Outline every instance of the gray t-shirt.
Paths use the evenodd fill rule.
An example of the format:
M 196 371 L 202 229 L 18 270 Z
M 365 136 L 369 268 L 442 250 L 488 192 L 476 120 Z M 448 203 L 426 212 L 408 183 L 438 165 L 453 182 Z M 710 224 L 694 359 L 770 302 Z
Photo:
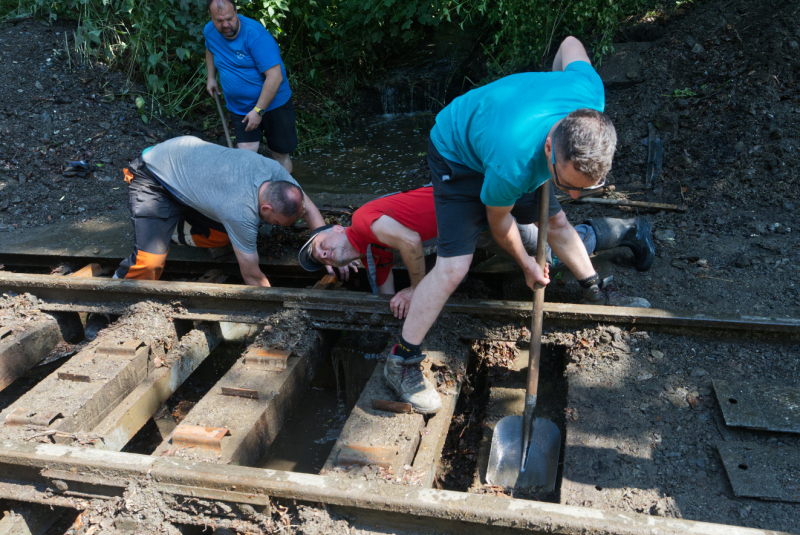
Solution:
M 260 221 L 258 199 L 258 190 L 265 181 L 286 181 L 298 184 L 279 163 L 248 150 L 228 148 L 206 142 L 191 136 L 182 136 L 159 144 L 144 153 L 143 159 L 150 170 L 175 197 L 206 216 L 224 225 L 234 247 L 245 253 L 256 253 L 257 232 Z

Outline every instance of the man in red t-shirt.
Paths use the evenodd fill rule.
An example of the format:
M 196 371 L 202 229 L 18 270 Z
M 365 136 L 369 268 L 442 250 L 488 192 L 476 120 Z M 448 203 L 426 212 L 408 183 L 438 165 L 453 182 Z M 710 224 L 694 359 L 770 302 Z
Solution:
M 374 293 L 395 294 L 392 267 L 401 259 L 408 269 L 411 286 L 397 293 L 390 302 L 391 309 L 398 319 L 406 316 L 414 290 L 425 274 L 424 255 L 436 252 L 437 226 L 432 187 L 425 187 L 378 198 L 365 204 L 354 212 L 351 226 L 327 225 L 316 229 L 299 253 L 299 261 L 306 270 L 314 271 L 326 266 L 345 266 L 358 259 L 368 268 L 368 278 Z M 634 253 L 636 269 L 643 270 L 650 268 L 654 254 L 649 223 L 639 217 L 627 220 L 601 218 L 587 221 L 575 227 L 589 255 L 596 251 L 622 246 L 628 246 Z M 584 293 L 584 303 L 623 306 L 650 307 L 645 299 L 628 297 L 618 294 L 612 302 L 594 302 Z M 519 232 L 526 250 L 536 251 L 536 225 L 518 223 Z M 478 246 L 495 253 L 503 253 L 486 232 L 478 240 Z M 563 264 L 550 258 L 550 251 L 548 246 L 548 261 L 555 270 Z
M 360 259 L 368 270 L 370 283 L 374 293 L 394 294 L 394 282 L 391 268 L 398 262 L 393 251 L 397 251 L 408 271 L 411 285 L 394 296 L 389 305 L 397 318 L 405 317 L 414 290 L 425 274 L 424 249 L 425 241 L 435 248 L 437 235 L 437 227 L 432 188 L 424 187 L 409 191 L 388 195 L 369 202 L 354 212 L 351 226 L 329 225 L 318 228 L 300 251 L 299 260 L 302 266 L 309 271 L 314 271 L 326 265 L 343 266 Z

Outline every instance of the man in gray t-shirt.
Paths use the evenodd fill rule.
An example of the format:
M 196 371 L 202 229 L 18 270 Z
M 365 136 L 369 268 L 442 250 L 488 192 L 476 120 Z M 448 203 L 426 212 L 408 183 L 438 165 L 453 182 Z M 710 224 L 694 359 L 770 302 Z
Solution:
M 303 216 L 311 230 L 325 224 L 318 210 L 287 171 L 277 162 L 250 151 L 230 149 L 189 136 L 172 139 L 148 149 L 125 169 L 125 180 L 130 184 L 129 203 L 134 231 L 134 253 L 121 263 L 115 274 L 116 278 L 155 280 L 159 278 L 163 269 L 170 242 L 206 247 L 232 245 L 245 282 L 250 285 L 271 286 L 260 269 L 256 246 L 259 222 L 263 221 L 280 226 L 289 226 Z

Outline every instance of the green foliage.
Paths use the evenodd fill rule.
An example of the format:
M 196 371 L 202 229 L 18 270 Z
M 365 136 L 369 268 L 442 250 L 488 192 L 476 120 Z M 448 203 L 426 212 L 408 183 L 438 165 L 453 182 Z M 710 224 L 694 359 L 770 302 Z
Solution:
M 74 45 L 77 50 L 124 69 L 145 83 L 150 92 L 167 112 L 180 114 L 196 103 L 205 86 L 205 78 L 203 29 L 209 19 L 205 0 L 20 0 L 20 6 L 27 12 L 54 20 L 60 17 L 78 18 L 78 27 L 73 37 Z M 245 6 L 252 9 L 258 3 L 258 18 L 269 28 L 277 28 L 288 3 L 286 0 L 260 0 Z
M 565 35 L 575 35 L 587 44 L 594 40 L 595 60 L 612 50 L 611 41 L 620 22 L 649 6 L 655 5 L 655 0 L 466 0 L 469 16 L 473 18 L 477 16 L 484 17 L 495 29 L 492 40 L 483 47 L 492 60 L 492 66 L 498 75 L 509 74 L 530 63 L 541 64 L 558 44 L 558 40 Z
M 697 93 L 689 88 L 682 89 L 675 89 L 672 95 L 676 98 L 687 98 L 696 97 Z
M 564 35 L 572 34 L 585 41 L 592 37 L 596 55 L 607 53 L 614 32 L 623 19 L 654 4 L 654 0 L 296 0 L 237 0 L 239 12 L 261 22 L 278 40 L 287 69 L 293 80 L 293 88 L 311 96 L 314 105 L 298 112 L 300 135 L 312 139 L 330 134 L 342 120 L 341 103 L 352 102 L 356 82 L 382 69 L 392 57 L 402 56 L 438 25 L 447 21 L 487 28 L 488 41 L 483 44 L 494 75 L 509 74 L 524 66 L 541 62 Z M 145 83 L 149 91 L 151 120 L 154 112 L 184 115 L 208 99 L 205 88 L 203 29 L 209 18 L 205 0 L 0 0 L 4 14 L 31 14 L 53 20 L 62 17 L 78 20 L 78 28 L 68 41 L 84 62 L 90 56 L 120 68 Z M 143 120 L 149 119 L 141 106 Z

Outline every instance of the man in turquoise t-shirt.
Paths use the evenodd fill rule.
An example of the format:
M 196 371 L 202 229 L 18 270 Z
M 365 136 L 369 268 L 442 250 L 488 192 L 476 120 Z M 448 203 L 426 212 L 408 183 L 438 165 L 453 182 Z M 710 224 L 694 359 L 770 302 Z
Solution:
M 238 14 L 233 0 L 207 0 L 211 21 L 204 28 L 207 74 L 207 90 L 213 97 L 215 92 L 221 94 L 215 75 L 219 72 L 227 107 L 231 114 L 238 147 L 257 152 L 263 132 L 273 156 L 287 171 L 292 172 L 292 163 L 289 155 L 297 146 L 295 117 L 288 80 L 277 43 L 270 33 L 258 22 Z
M 604 108 L 604 88 L 580 41 L 570 36 L 560 46 L 550 73 L 526 73 L 509 76 L 460 96 L 439 113 L 430 135 L 428 161 L 431 169 L 438 230 L 438 255 L 436 265 L 421 281 L 413 295 L 400 340 L 387 358 L 384 374 L 392 388 L 418 412 L 433 413 L 441 407 L 440 395 L 420 371 L 424 357 L 419 346 L 449 297 L 468 272 L 479 233 L 488 225 L 494 240 L 518 262 L 529 286 L 549 283 L 549 275 L 526 253 L 512 211 L 522 198 L 536 197 L 527 217 L 535 218 L 538 213 L 538 188 L 552 177 L 556 186 L 576 199 L 581 190 L 602 186 L 611 165 L 617 138 L 611 121 L 601 113 Z M 586 301 L 607 305 L 612 295 L 611 285 L 596 274 L 582 241 L 557 203 L 551 188 L 548 242 L 554 253 L 580 281 Z M 648 225 L 645 233 L 632 227 L 608 229 L 612 235 L 639 241 L 652 249 Z

